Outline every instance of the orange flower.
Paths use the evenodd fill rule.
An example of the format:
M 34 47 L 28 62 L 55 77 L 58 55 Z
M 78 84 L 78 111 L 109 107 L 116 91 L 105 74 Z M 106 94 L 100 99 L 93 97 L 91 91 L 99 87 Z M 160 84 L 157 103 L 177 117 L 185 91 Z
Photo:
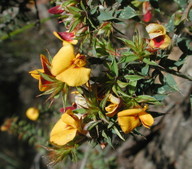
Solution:
M 84 134 L 84 130 L 82 128 L 82 123 L 81 119 L 79 119 L 69 108 L 61 117 L 57 122 L 53 128 L 50 134 L 50 142 L 53 144 L 60 146 L 62 146 L 68 143 L 74 139 L 78 133 Z
M 148 128 L 153 125 L 154 121 L 153 117 L 149 114 L 146 111 L 146 110 L 148 107 L 149 106 L 144 106 L 144 108 L 137 108 L 129 109 L 122 111 L 118 113 L 118 122 L 121 128 L 124 133 L 128 133 L 132 131 L 135 128 L 141 125 L 142 123 L 144 126 L 144 127 Z
M 77 54 L 75 57 L 74 51 L 74 47 L 69 43 L 63 46 L 54 57 L 51 64 L 51 73 L 55 76 L 57 80 L 64 82 L 68 85 L 71 86 L 80 86 L 86 83 L 89 79 L 91 69 L 83 67 L 87 64 L 86 63 L 85 56 L 83 55 Z
M 36 121 L 38 119 L 39 115 L 39 110 L 38 109 L 34 107 L 31 107 L 27 109 L 26 114 L 27 118 L 33 121 Z
M 153 23 L 149 24 L 146 28 L 146 29 L 149 35 L 150 39 L 149 46 L 153 48 L 157 48 L 164 49 L 168 47 L 170 45 L 171 41 L 170 37 L 166 34 L 166 30 L 165 27 L 159 24 L 155 23 Z
M 106 112 L 107 111 L 106 115 L 109 117 L 112 117 L 118 112 L 116 111 L 119 106 L 120 102 L 120 99 L 116 97 L 111 94 L 110 94 L 108 99 L 110 100 L 108 101 L 112 102 L 106 107 L 105 108 Z

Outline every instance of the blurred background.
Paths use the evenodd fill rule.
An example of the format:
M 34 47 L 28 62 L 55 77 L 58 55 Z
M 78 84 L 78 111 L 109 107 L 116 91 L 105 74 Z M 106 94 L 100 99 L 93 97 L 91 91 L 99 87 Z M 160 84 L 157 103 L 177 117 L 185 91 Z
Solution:
M 156 123 L 151 130 L 142 129 L 142 133 L 147 137 L 145 138 L 141 136 L 137 137 L 129 136 L 123 144 L 119 144 L 120 140 L 114 138 L 116 147 L 115 151 L 109 147 L 102 151 L 99 146 L 94 149 L 89 145 L 83 145 L 79 156 L 80 162 L 62 163 L 56 166 L 50 165 L 47 159 L 46 148 L 33 146 L 35 145 L 23 140 L 17 135 L 7 132 L 0 131 L 0 169 L 45 169 L 49 168 L 78 169 L 171 169 L 192 169 L 192 120 L 190 100 L 191 88 L 192 90 L 191 82 L 176 77 L 181 93 L 174 93 L 165 100 L 165 106 L 160 108 L 154 106 L 154 109 L 166 114 L 165 116 L 156 118 Z M 40 67 L 39 55 L 43 54 L 47 55 L 47 48 L 51 56 L 61 47 L 61 43 L 51 34 L 54 30 L 59 31 L 63 31 L 63 25 L 59 24 L 59 20 L 48 13 L 48 9 L 55 4 L 50 4 L 49 0 L 0 0 L 0 80 L 0 124 L 2 125 L 4 121 L 13 117 L 18 116 L 26 121 L 28 120 L 25 116 L 25 112 L 28 107 L 37 106 L 41 104 L 47 107 L 47 104 L 45 103 L 46 97 L 37 97 L 40 93 L 37 87 L 37 82 L 29 75 L 29 71 Z M 163 5 L 165 12 L 173 12 L 177 10 L 177 6 L 172 0 L 167 1 L 161 1 Z M 182 69 L 184 73 L 192 74 L 192 63 L 190 57 Z M 178 48 L 174 48 L 173 52 L 170 57 L 176 58 L 183 53 Z M 34 124 L 29 122 L 31 126 Z

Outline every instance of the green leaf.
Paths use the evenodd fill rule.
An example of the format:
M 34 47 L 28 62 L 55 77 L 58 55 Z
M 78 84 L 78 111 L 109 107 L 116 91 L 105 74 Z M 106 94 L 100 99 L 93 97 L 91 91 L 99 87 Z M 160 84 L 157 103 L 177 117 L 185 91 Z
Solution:
M 114 72 L 117 78 L 119 73 L 118 72 L 118 67 L 115 56 L 111 56 L 112 62 L 110 66 L 111 72 L 112 70 L 113 74 Z
M 126 63 L 134 61 L 139 59 L 139 56 L 137 56 L 134 54 L 124 55 L 123 53 L 123 57 L 120 59 L 120 63 Z
M 87 124 L 86 125 L 88 131 L 89 131 L 99 124 L 100 123 L 102 122 L 100 121 L 92 121 Z
M 129 19 L 134 17 L 138 15 L 137 14 L 135 10 L 129 6 L 125 7 L 121 12 L 119 18 L 122 19 Z
M 112 140 L 110 136 L 108 136 L 108 135 L 105 131 L 104 129 L 102 132 L 102 135 L 105 139 L 108 144 L 112 147 L 113 147 Z
M 77 109 L 73 110 L 73 112 L 80 114 L 84 114 L 87 113 L 87 110 L 82 108 Z
M 151 103 L 159 105 L 161 105 L 161 103 L 155 98 L 151 96 L 147 95 L 140 95 L 134 99 L 139 103 Z
M 145 58 L 144 57 L 143 62 L 149 65 L 155 66 L 159 66 L 156 62 L 152 61 L 149 60 L 151 59 Z
M 137 75 L 125 75 L 124 78 L 128 80 L 136 81 L 144 78 L 143 76 Z
M 68 11 L 73 14 L 82 12 L 82 10 L 73 6 L 70 6 L 66 9 L 70 10 Z
M 130 81 L 128 86 L 129 92 L 131 95 L 135 94 L 136 91 L 137 81 Z
M 175 91 L 173 87 L 172 89 L 172 87 L 168 85 L 165 85 L 159 88 L 158 89 L 158 94 L 163 94 L 161 95 L 168 94 Z
M 119 131 L 115 125 L 113 128 L 113 132 L 119 136 L 119 138 L 123 140 L 124 142 L 125 140 L 122 135 Z
M 111 11 L 108 9 L 104 10 L 100 10 L 100 15 L 98 16 L 98 20 L 101 22 L 108 20 L 116 19 L 115 18 L 113 15 L 113 11 Z
M 179 89 L 176 82 L 175 81 L 172 75 L 170 74 L 166 74 L 165 76 L 165 80 L 168 85 L 177 91 L 179 91 Z
M 189 12 L 188 16 L 190 21 L 192 21 L 192 8 Z
M 173 0 L 181 6 L 179 7 L 185 8 L 187 6 L 188 2 L 188 0 Z
M 98 112 L 98 113 L 101 120 L 106 121 L 104 122 L 109 123 L 108 118 L 107 120 L 106 115 L 105 117 L 101 111 Z
M 117 80 L 117 83 L 119 87 L 124 88 L 130 83 L 119 81 L 121 80 Z
M 162 101 L 166 98 L 164 97 L 167 97 L 167 95 L 161 94 L 157 94 L 153 96 L 156 100 L 161 101 Z
M 109 94 L 109 92 L 107 92 L 107 93 L 104 98 L 103 100 L 102 98 L 102 102 L 101 100 L 100 105 L 103 111 L 105 109 L 108 98 Z
M 174 32 L 174 28 L 175 28 L 174 24 L 175 14 L 173 14 L 169 20 L 168 25 L 167 23 L 166 28 L 167 32 Z
M 149 65 L 146 65 L 146 66 L 142 68 L 141 73 L 142 75 L 147 76 L 148 76 L 149 69 Z

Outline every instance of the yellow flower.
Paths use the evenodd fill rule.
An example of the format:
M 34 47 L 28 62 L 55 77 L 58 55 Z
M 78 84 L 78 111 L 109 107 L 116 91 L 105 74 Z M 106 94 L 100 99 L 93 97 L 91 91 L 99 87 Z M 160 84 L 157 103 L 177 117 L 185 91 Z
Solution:
M 83 135 L 84 131 L 82 130 L 82 126 L 81 119 L 79 119 L 69 108 L 61 117 L 54 126 L 50 134 L 50 142 L 55 145 L 62 146 L 68 143 L 73 140 L 78 133 L 82 133 Z
M 137 108 L 129 109 L 122 111 L 118 113 L 118 122 L 121 128 L 124 133 L 128 133 L 132 131 L 135 128 L 141 125 L 141 124 L 145 126 L 144 127 L 148 128 L 153 125 L 154 121 L 153 117 L 149 114 L 146 111 L 146 110 L 148 106 L 144 106 L 144 108 Z
M 157 48 L 164 49 L 170 45 L 171 41 L 170 37 L 166 34 L 166 30 L 164 26 L 156 23 L 152 23 L 147 26 L 146 27 L 146 31 L 148 32 L 150 39 L 149 45 L 153 48 Z
M 86 83 L 89 79 L 91 69 L 87 68 L 84 67 L 86 63 L 85 56 L 83 55 L 77 54 L 75 57 L 73 45 L 69 44 L 65 44 L 58 52 L 54 57 L 51 64 L 51 73 L 55 76 L 57 80 L 64 82 L 68 85 L 71 86 L 80 86 Z
M 119 106 L 120 102 L 120 99 L 116 97 L 111 94 L 110 94 L 108 98 L 111 103 L 106 107 L 105 108 L 106 112 L 107 111 L 106 115 L 109 117 L 112 117 L 118 112 L 116 111 Z
M 31 107 L 27 109 L 26 114 L 27 118 L 33 121 L 36 121 L 38 119 L 39 115 L 39 110 L 38 109 L 34 107 Z
M 44 79 L 40 74 L 41 73 L 43 73 L 47 75 L 52 76 L 52 74 L 51 74 L 49 69 L 50 65 L 50 64 L 47 58 L 45 57 L 47 56 L 41 55 L 40 54 L 41 66 L 42 64 L 42 69 L 36 69 L 32 71 L 29 72 L 33 78 L 37 79 L 38 81 L 39 79 L 39 90 L 42 91 L 46 91 L 50 89 L 51 87 L 52 82 L 49 81 Z

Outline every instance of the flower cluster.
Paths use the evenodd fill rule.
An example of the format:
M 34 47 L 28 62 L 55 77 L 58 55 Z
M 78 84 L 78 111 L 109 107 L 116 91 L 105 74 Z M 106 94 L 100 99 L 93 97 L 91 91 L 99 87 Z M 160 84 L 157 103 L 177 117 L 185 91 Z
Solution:
M 126 134 L 140 134 L 138 127 L 150 128 L 154 125 L 155 121 L 154 117 L 159 116 L 150 110 L 150 105 L 160 105 L 162 100 L 158 95 L 160 90 L 168 91 L 169 78 L 173 77 L 162 78 L 165 76 L 161 71 L 173 72 L 173 68 L 169 70 L 161 61 L 161 58 L 168 58 L 167 48 L 171 45 L 171 39 L 167 34 L 166 28 L 161 23 L 150 23 L 145 26 L 146 22 L 151 22 L 152 18 L 152 7 L 149 1 L 142 2 L 138 1 L 134 1 L 133 5 L 141 11 L 142 8 L 142 26 L 145 32 L 144 35 L 148 33 L 149 39 L 142 36 L 138 30 L 132 37 L 132 41 L 122 37 L 115 26 L 119 20 L 128 19 L 135 16 L 134 9 L 129 6 L 121 9 L 121 5 L 113 4 L 105 10 L 107 3 L 95 2 L 95 3 L 84 1 L 66 1 L 62 3 L 58 3 L 54 8 L 49 9 L 49 13 L 54 14 L 58 14 L 64 23 L 67 32 L 56 32 L 52 33 L 62 42 L 62 46 L 56 54 L 51 59 L 47 59 L 44 55 L 39 56 L 43 67 L 29 72 L 35 79 L 39 80 L 39 90 L 47 94 L 51 94 L 51 98 L 55 99 L 54 95 L 62 96 L 63 107 L 58 108 L 60 112 L 58 121 L 54 125 L 50 132 L 49 139 L 50 146 L 55 150 L 56 155 L 54 160 L 62 159 L 64 155 L 69 154 L 72 150 L 87 141 L 92 141 L 104 148 L 108 144 L 113 146 L 113 134 L 124 140 Z M 88 12 L 96 4 L 98 8 Z M 116 45 L 120 39 L 122 43 L 116 48 Z M 132 11 L 132 15 L 127 15 L 128 11 Z M 116 36 L 111 36 L 114 31 Z M 112 11 L 113 7 L 118 9 Z M 89 62 L 89 68 L 86 66 Z M 73 98 L 68 101 L 67 98 Z M 80 53 L 86 53 L 86 55 Z
M 73 157 L 78 147 L 87 142 L 98 145 L 103 149 L 108 145 L 114 148 L 114 144 L 121 144 L 120 140 L 124 141 L 129 135 L 140 136 L 146 136 L 147 129 L 153 130 L 158 121 L 154 119 L 164 113 L 155 112 L 154 107 L 163 105 L 166 97 L 173 91 L 179 91 L 175 78 L 175 75 L 192 81 L 190 76 L 183 74 L 179 71 L 183 64 L 185 59 L 191 52 L 188 34 L 191 30 L 189 26 L 183 29 L 187 20 L 191 20 L 190 15 L 187 15 L 189 11 L 181 12 L 178 6 L 179 12 L 168 17 L 164 15 L 168 12 L 161 12 L 157 1 L 142 0 L 124 1 L 120 0 L 116 1 L 102 0 L 95 1 L 91 0 L 52 0 L 55 6 L 49 9 L 48 12 L 58 18 L 58 23 L 64 26 L 64 32 L 53 31 L 53 35 L 62 43 L 53 56 L 40 54 L 41 68 L 36 69 L 29 72 L 32 77 L 38 81 L 38 87 L 42 95 L 48 95 L 48 106 L 41 104 L 28 108 L 25 114 L 26 119 L 14 118 L 7 118 L 1 127 L 1 131 L 12 131 L 9 133 L 16 133 L 20 139 L 26 140 L 34 145 L 41 144 L 49 151 L 48 155 L 53 163 L 59 162 L 69 155 L 69 157 Z M 182 55 L 171 59 L 171 55 L 174 51 L 175 47 L 181 51 Z M 104 167 L 86 167 L 84 168 L 106 168 Z M 86 153 L 86 159 L 89 158 Z

